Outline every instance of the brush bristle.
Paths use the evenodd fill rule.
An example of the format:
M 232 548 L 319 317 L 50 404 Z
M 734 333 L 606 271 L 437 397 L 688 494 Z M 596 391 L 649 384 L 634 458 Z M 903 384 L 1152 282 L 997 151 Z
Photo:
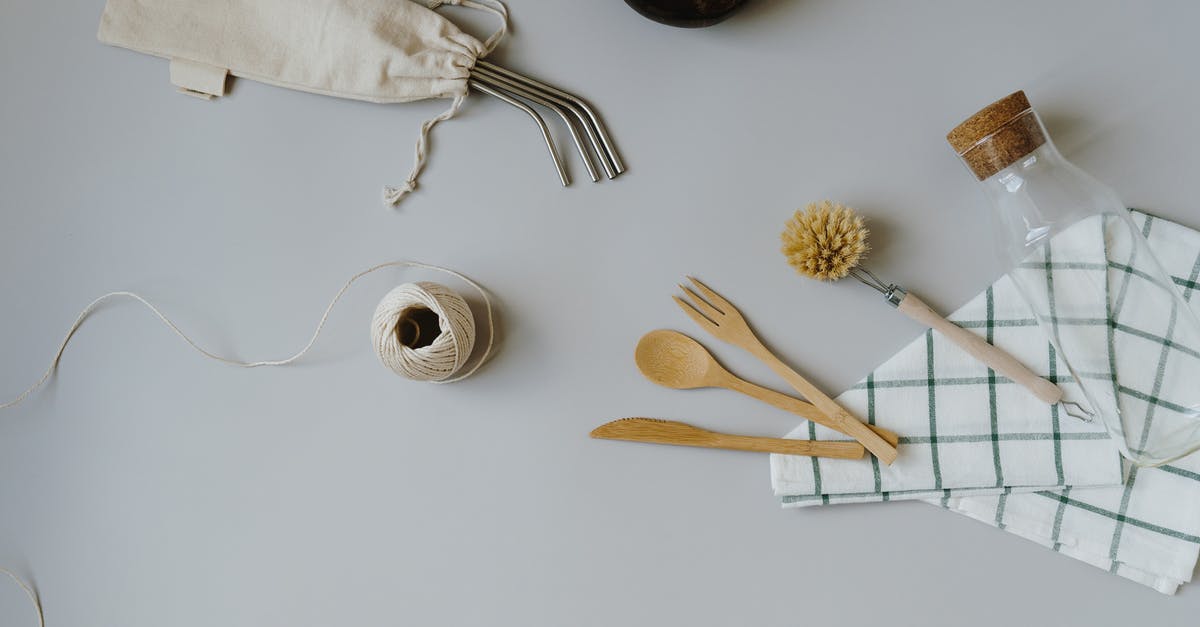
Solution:
M 781 234 L 782 251 L 790 265 L 798 272 L 809 277 L 825 281 L 841 279 L 857 266 L 869 249 L 867 242 L 868 231 L 864 220 L 848 207 L 827 200 L 817 203 L 810 203 L 805 209 L 796 211 Z

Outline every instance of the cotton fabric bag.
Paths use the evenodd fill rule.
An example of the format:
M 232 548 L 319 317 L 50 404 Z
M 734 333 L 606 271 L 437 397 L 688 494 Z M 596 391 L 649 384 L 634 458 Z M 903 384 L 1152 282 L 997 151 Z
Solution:
M 430 128 L 456 115 L 468 91 L 468 79 L 475 62 L 492 51 L 507 31 L 507 10 L 498 0 L 435 0 L 427 5 L 403 0 L 108 0 L 100 24 L 98 38 L 104 43 L 169 59 L 171 82 L 184 92 L 206 98 L 224 96 L 227 75 L 308 92 L 379 103 L 400 103 L 433 98 L 454 98 L 449 110 L 423 124 L 417 145 L 414 167 L 405 184 L 384 189 L 384 201 L 393 205 L 414 189 L 425 161 Z M 431 9 L 450 3 L 493 13 L 502 21 L 498 30 L 484 43 L 466 33 Z

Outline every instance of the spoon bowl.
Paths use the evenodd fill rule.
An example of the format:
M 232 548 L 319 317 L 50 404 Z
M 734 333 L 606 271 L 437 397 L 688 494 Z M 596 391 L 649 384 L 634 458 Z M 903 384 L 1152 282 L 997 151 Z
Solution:
M 699 342 L 679 332 L 668 330 L 656 330 L 648 333 L 641 338 L 635 350 L 635 360 L 639 369 L 645 377 L 656 384 L 676 389 L 691 389 L 715 386 L 724 370 Z
M 685 334 L 669 330 L 657 330 L 648 333 L 641 338 L 635 350 L 635 361 L 642 374 L 653 383 L 675 389 L 691 389 L 713 387 L 735 391 L 846 434 L 845 423 L 832 420 L 813 404 L 743 380 L 722 367 L 703 345 Z M 895 433 L 874 425 L 863 425 L 894 448 L 899 439 Z

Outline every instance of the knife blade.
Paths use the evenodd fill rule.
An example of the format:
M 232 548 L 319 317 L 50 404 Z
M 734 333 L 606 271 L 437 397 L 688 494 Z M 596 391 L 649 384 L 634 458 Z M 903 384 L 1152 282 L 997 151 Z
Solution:
M 813 441 L 726 434 L 708 430 L 681 422 L 639 417 L 616 420 L 597 427 L 589 435 L 594 438 L 684 446 L 761 452 L 845 459 L 861 459 L 865 453 L 864 447 L 856 442 Z

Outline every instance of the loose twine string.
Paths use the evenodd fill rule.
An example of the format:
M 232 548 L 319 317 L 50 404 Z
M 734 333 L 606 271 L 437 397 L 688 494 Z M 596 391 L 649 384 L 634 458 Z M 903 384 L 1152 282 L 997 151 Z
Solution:
M 456 277 L 473 287 L 483 298 L 487 312 L 488 340 L 484 351 L 473 367 L 456 377 L 469 359 L 476 336 L 473 318 L 464 300 L 449 288 L 430 282 L 402 285 L 389 292 L 377 307 L 371 326 L 372 341 L 381 362 L 397 373 L 411 379 L 442 383 L 458 381 L 474 374 L 490 357 L 494 343 L 494 324 L 492 304 L 485 290 L 466 276 L 446 268 L 410 261 L 398 261 L 377 265 L 353 276 L 338 292 L 325 310 L 310 340 L 299 352 L 285 359 L 245 362 L 216 355 L 200 346 L 149 301 L 134 292 L 121 291 L 108 293 L 92 301 L 79 315 L 66 334 L 49 366 L 41 378 L 11 401 L 0 405 L 0 410 L 16 406 L 48 381 L 58 366 L 70 340 L 86 318 L 101 304 L 111 299 L 126 297 L 142 303 L 187 344 L 205 357 L 231 365 L 247 368 L 287 365 L 303 357 L 316 342 L 333 308 L 350 286 L 359 279 L 378 270 L 391 267 L 413 267 L 443 272 Z M 384 188 L 384 202 L 393 207 L 417 186 L 417 180 L 427 161 L 429 134 L 434 126 L 455 116 L 461 109 L 466 93 L 456 97 L 446 111 L 422 124 L 415 150 L 415 165 L 403 186 Z M 413 349 L 400 342 L 395 326 L 402 321 L 404 312 L 418 306 L 430 309 L 438 316 L 441 334 L 427 347 Z M 446 3 L 494 13 L 500 20 L 500 27 L 486 42 L 482 57 L 490 54 L 509 29 L 507 9 L 499 0 L 483 0 L 491 6 L 467 0 L 432 0 L 428 6 L 433 10 Z M 13 572 L 0 567 L 0 571 L 19 585 L 28 597 L 36 612 L 39 627 L 45 627 L 43 611 L 37 593 Z
M 34 609 L 38 620 L 38 627 L 45 627 L 44 615 L 39 597 L 35 590 L 18 576 L 10 570 L 0 567 L 0 572 L 12 579 L 25 593 Z
M 488 334 L 487 345 L 475 365 L 463 372 L 474 346 L 476 335 L 474 319 L 465 300 L 450 288 L 431 282 L 410 283 L 397 286 L 380 301 L 371 323 L 372 343 L 381 362 L 397 373 L 411 379 L 443 384 L 469 377 L 489 359 L 494 345 L 494 317 L 492 303 L 486 291 L 478 284 L 462 274 L 442 267 L 411 261 L 395 261 L 377 265 L 355 275 L 346 282 L 327 306 L 311 338 L 300 351 L 285 359 L 245 362 L 220 356 L 201 347 L 155 306 L 137 293 L 122 291 L 109 293 L 94 300 L 81 312 L 66 334 L 46 371 L 40 379 L 14 399 L 0 406 L 0 410 L 12 407 L 22 402 L 50 378 L 58 366 L 70 340 L 87 317 L 102 303 L 112 298 L 127 297 L 142 303 L 187 344 L 205 357 L 228 364 L 245 368 L 286 365 L 300 359 L 312 348 L 323 329 L 334 306 L 357 280 L 379 270 L 392 267 L 410 267 L 443 272 L 466 282 L 480 294 L 486 307 Z M 400 341 L 398 326 L 405 323 L 405 313 L 417 308 L 427 308 L 437 315 L 440 333 L 429 345 L 413 349 Z M 31 586 L 10 570 L 0 567 L 0 572 L 16 582 L 26 594 L 36 612 L 39 627 L 45 627 L 44 616 L 39 596 Z
M 329 303 L 309 341 L 300 351 L 284 359 L 247 362 L 220 356 L 200 346 L 155 306 L 137 293 L 123 291 L 111 292 L 96 299 L 83 309 L 66 334 L 52 360 L 42 377 L 13 400 L 0 405 L 0 410 L 16 406 L 47 382 L 56 370 L 71 339 L 88 316 L 105 301 L 121 297 L 131 298 L 145 305 L 167 326 L 193 349 L 209 359 L 244 368 L 286 365 L 300 359 L 312 348 L 322 331 L 332 310 L 348 289 L 361 278 L 382 269 L 394 267 L 410 267 L 442 272 L 458 278 L 473 287 L 483 299 L 487 315 L 488 340 L 484 351 L 472 367 L 463 372 L 475 343 L 476 327 L 468 306 L 461 296 L 444 286 L 427 282 L 401 285 L 386 295 L 377 308 L 371 324 L 372 342 L 380 361 L 395 372 L 410 379 L 442 383 L 458 381 L 470 376 L 489 359 L 494 343 L 493 307 L 486 291 L 478 284 L 462 274 L 446 268 L 413 261 L 394 261 L 377 265 L 355 275 L 346 282 Z M 405 312 L 416 308 L 428 308 L 438 316 L 440 334 L 427 346 L 413 349 L 401 343 L 396 327 L 403 321 Z

